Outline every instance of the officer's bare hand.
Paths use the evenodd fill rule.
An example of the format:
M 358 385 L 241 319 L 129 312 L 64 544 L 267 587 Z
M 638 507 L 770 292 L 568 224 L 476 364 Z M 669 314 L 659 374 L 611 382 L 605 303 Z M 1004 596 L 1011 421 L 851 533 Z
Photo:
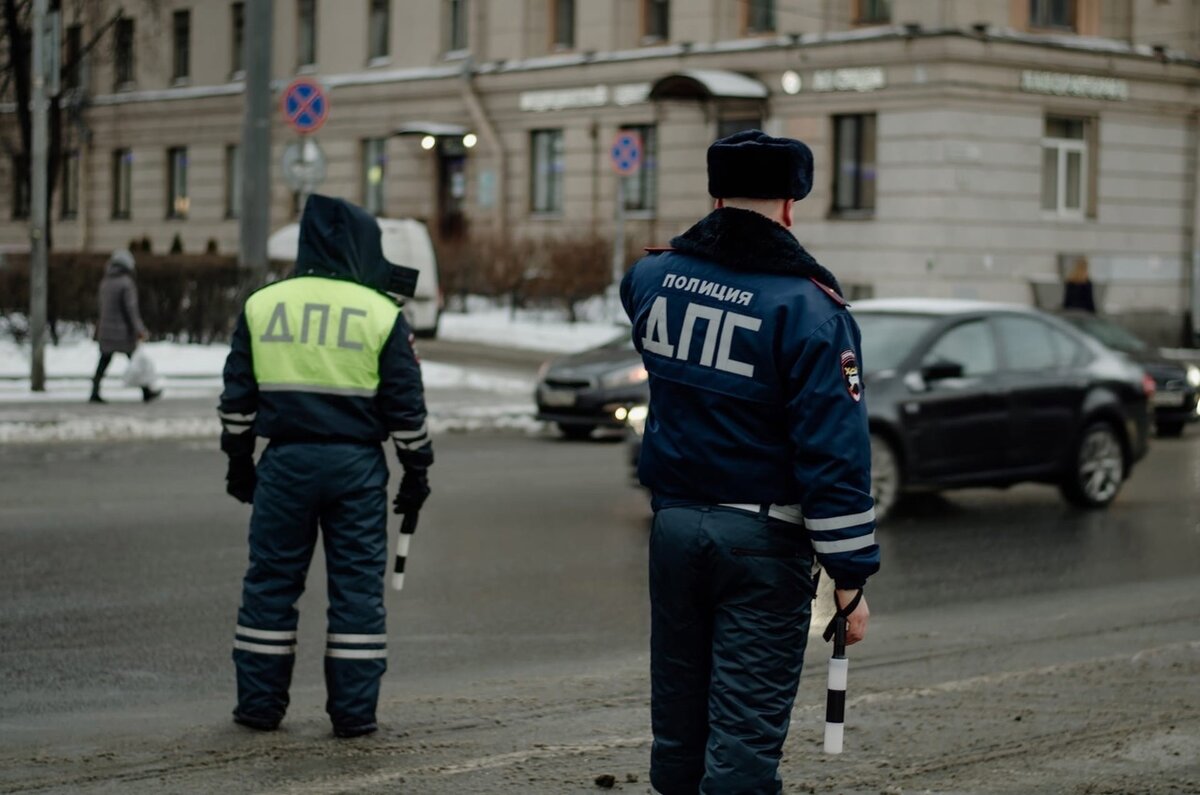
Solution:
M 853 612 L 848 616 L 846 641 L 847 645 L 857 643 L 865 638 L 870 615 L 867 599 L 864 594 Z M 835 590 L 835 599 L 839 610 L 852 601 L 858 592 L 856 589 L 844 590 Z

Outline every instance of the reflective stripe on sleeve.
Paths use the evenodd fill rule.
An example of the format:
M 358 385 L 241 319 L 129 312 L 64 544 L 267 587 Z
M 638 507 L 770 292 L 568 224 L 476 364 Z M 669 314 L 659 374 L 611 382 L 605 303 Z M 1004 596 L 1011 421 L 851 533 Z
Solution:
M 234 435 L 243 435 L 253 432 L 253 423 L 238 423 L 227 421 L 222 421 L 222 427 L 225 432 Z
M 327 648 L 326 652 L 326 656 L 331 658 L 350 659 L 385 659 L 387 655 L 387 649 L 353 649 Z
M 875 520 L 875 511 L 873 507 L 866 511 L 855 514 L 817 519 L 805 516 L 805 524 L 810 530 L 819 531 L 833 531 L 865 524 Z
M 396 447 L 408 451 L 415 451 L 431 443 L 431 438 L 427 435 L 409 442 L 394 440 Z
M 256 418 L 257 412 L 246 413 L 244 414 L 237 413 L 217 412 L 222 421 L 226 421 L 234 423 L 253 423 Z
M 863 536 L 835 541 L 827 541 L 811 540 L 815 552 L 819 554 L 834 554 L 854 551 L 875 545 L 875 534 L 872 532 Z
M 345 634 L 331 633 L 327 635 L 327 643 L 360 644 L 382 644 L 387 642 L 387 634 Z
M 245 627 L 240 624 L 236 626 L 235 633 L 244 637 L 263 640 L 284 641 L 295 640 L 297 637 L 297 630 L 282 631 L 264 630 Z
M 420 427 L 414 430 L 400 430 L 392 431 L 391 435 L 394 440 L 399 441 L 407 441 L 420 438 L 428 435 L 428 423 L 423 423 Z
M 249 652 L 272 655 L 291 655 L 295 653 L 296 648 L 295 644 L 283 646 L 269 645 L 264 644 L 252 643 L 235 639 L 233 646 L 235 650 L 241 650 Z
M 275 392 L 293 392 L 345 396 L 363 397 L 374 398 L 378 390 L 374 388 L 340 387 L 323 385 L 294 383 L 260 383 L 258 387 L 260 391 Z

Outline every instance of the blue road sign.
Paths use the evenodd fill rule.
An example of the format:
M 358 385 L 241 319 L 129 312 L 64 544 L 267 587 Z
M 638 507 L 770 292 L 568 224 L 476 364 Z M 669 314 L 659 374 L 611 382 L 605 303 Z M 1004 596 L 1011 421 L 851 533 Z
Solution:
M 619 131 L 610 150 L 612 166 L 617 173 L 622 176 L 628 176 L 634 174 L 641 168 L 643 159 L 642 142 L 640 134 L 633 131 Z
M 299 134 L 310 134 L 316 132 L 328 118 L 330 107 L 330 102 L 321 85 L 311 78 L 298 78 L 291 83 L 283 93 L 281 108 L 287 123 Z

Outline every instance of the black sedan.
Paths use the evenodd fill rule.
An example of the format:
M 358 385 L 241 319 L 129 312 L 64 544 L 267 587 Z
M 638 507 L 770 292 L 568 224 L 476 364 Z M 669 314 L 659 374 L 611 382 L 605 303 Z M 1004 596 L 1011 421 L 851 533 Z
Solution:
M 1181 435 L 1186 424 L 1200 419 L 1197 403 L 1200 392 L 1200 367 L 1167 358 L 1157 349 L 1113 321 L 1086 312 L 1066 311 L 1059 316 L 1109 348 L 1125 356 L 1143 368 L 1156 382 L 1156 391 L 1152 399 L 1156 430 L 1159 436 L 1174 437 Z
M 555 423 L 567 438 L 585 439 L 597 428 L 624 429 L 629 407 L 648 401 L 647 373 L 628 335 L 624 334 L 611 342 L 597 348 L 549 361 L 541 368 L 535 392 L 538 420 Z
M 1113 501 L 1135 462 L 1147 452 L 1154 382 L 1140 367 L 1059 318 L 1023 307 L 951 300 L 911 299 L 856 302 L 852 311 L 862 330 L 866 391 L 872 438 L 872 484 L 878 516 L 887 515 L 903 491 L 978 486 L 1005 486 L 1028 481 L 1057 484 L 1066 500 L 1083 507 L 1102 507 Z

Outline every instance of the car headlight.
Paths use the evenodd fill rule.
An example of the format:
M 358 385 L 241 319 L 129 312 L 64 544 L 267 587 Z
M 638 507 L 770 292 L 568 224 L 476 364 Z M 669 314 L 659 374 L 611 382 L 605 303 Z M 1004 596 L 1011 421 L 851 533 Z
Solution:
M 639 438 L 644 435 L 645 424 L 648 416 L 648 407 L 645 405 L 635 405 L 629 409 L 626 417 L 626 421 L 628 425 Z
M 1188 365 L 1186 378 L 1188 383 L 1193 387 L 1200 388 L 1200 368 L 1195 365 Z
M 612 389 L 639 384 L 647 380 L 648 374 L 642 362 L 635 365 L 626 367 L 607 373 L 600 377 L 601 386 Z

